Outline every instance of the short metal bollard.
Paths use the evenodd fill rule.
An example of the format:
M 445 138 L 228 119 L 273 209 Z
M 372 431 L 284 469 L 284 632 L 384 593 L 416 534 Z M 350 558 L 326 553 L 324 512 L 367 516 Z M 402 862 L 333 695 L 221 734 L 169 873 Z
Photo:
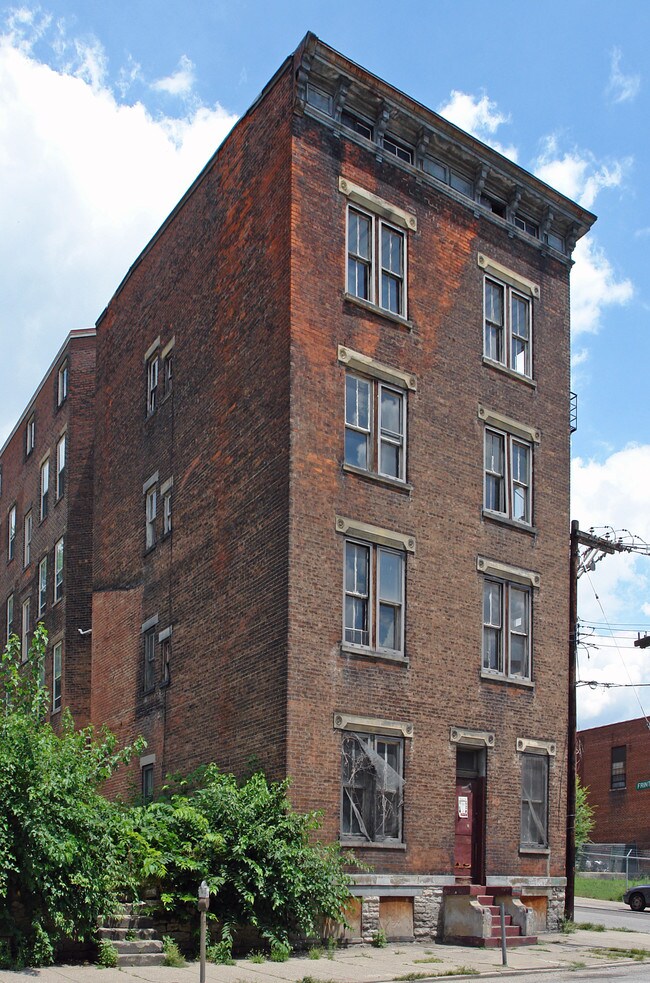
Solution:
M 206 914 L 209 908 L 209 889 L 205 879 L 200 885 L 198 891 L 198 909 L 200 913 L 200 983 L 205 983 L 206 977 Z
M 500 902 L 500 918 L 502 942 L 502 965 L 507 966 L 507 942 L 505 920 L 505 905 Z

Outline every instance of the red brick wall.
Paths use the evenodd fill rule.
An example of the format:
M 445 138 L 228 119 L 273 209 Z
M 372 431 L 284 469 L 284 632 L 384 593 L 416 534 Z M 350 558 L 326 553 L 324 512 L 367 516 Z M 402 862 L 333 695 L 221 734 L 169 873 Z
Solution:
M 31 596 L 32 629 L 41 619 L 47 629 L 50 641 L 46 658 L 46 685 L 52 686 L 52 644 L 63 640 L 62 669 L 62 707 L 69 707 L 79 726 L 88 722 L 90 706 L 90 636 L 81 637 L 77 629 L 91 627 L 92 497 L 92 470 L 93 466 L 95 335 L 83 337 L 72 335 L 64 351 L 53 365 L 13 435 L 2 452 L 2 495 L 0 502 L 2 529 L 0 536 L 0 620 L 3 644 L 6 630 L 6 601 L 9 593 L 14 592 L 14 632 L 20 636 L 22 601 Z M 64 536 L 64 597 L 54 605 L 54 545 Z M 66 475 L 64 495 L 56 501 L 56 445 L 64 431 L 66 435 Z M 48 515 L 40 521 L 40 467 L 49 454 L 50 470 Z M 42 619 L 38 618 L 38 589 L 39 563 L 47 555 L 47 606 Z M 7 514 L 15 503 L 17 518 L 17 531 L 14 560 L 7 564 Z M 66 355 L 69 363 L 69 386 L 67 399 L 57 407 L 57 380 L 59 367 Z M 31 508 L 33 517 L 31 563 L 24 569 L 24 516 Z M 25 428 L 31 414 L 35 415 L 36 433 L 34 451 L 26 457 Z
M 274 776 L 284 774 L 287 587 L 289 244 L 291 74 L 285 71 L 265 98 L 238 123 L 201 179 L 139 261 L 98 324 L 99 384 L 96 484 L 95 620 L 92 660 L 95 678 L 108 677 L 116 665 L 124 676 L 114 693 L 105 685 L 93 700 L 93 717 L 130 735 L 143 734 L 156 758 L 156 785 L 168 769 L 186 771 L 213 759 L 224 769 L 244 770 L 253 752 Z M 121 594 L 135 628 L 158 613 L 158 630 L 173 625 L 170 686 L 161 688 L 160 666 L 155 692 L 142 697 L 142 638 L 127 638 L 117 622 Z M 173 476 L 173 535 L 145 555 L 143 482 L 158 470 L 160 483 Z M 175 337 L 173 394 L 146 420 L 145 352 L 159 335 L 162 346 Z M 114 626 L 124 645 L 112 640 Z
M 292 229 L 292 416 L 288 770 L 293 777 L 293 799 L 301 809 L 317 803 L 326 811 L 325 837 L 339 833 L 341 735 L 333 729 L 333 711 L 412 722 L 415 736 L 406 742 L 404 834 L 408 850 L 360 851 L 376 870 L 449 873 L 453 867 L 456 758 L 449 738 L 451 725 L 495 731 L 497 744 L 488 753 L 487 874 L 563 875 L 565 826 L 566 644 L 568 629 L 569 434 L 568 429 L 569 352 L 568 273 L 564 267 L 395 167 L 386 153 L 384 161 L 304 117 L 295 121 Z M 416 536 L 417 554 L 407 560 L 406 645 L 409 667 L 341 654 L 343 538 L 335 533 L 335 513 Z M 417 392 L 408 395 L 408 478 L 414 487 L 410 494 L 343 472 L 344 368 L 336 363 L 338 343 L 417 376 Z M 417 216 L 418 231 L 409 233 L 409 310 L 413 331 L 345 301 L 345 197 L 337 190 L 340 175 Z M 475 565 L 478 555 L 541 572 L 541 586 L 534 599 L 534 691 L 480 679 L 482 582 Z M 541 430 L 542 440 L 534 455 L 534 535 L 482 519 L 483 427 L 477 416 L 478 402 Z M 476 261 L 479 250 L 541 285 L 541 300 L 534 303 L 534 388 L 482 364 L 483 275 Z M 519 856 L 521 761 L 515 749 L 518 735 L 558 742 L 558 755 L 550 764 L 550 857 Z
M 650 789 L 636 790 L 637 783 L 650 780 L 650 735 L 645 718 L 641 718 L 583 730 L 578 733 L 578 767 L 581 780 L 589 789 L 588 800 L 594 811 L 595 825 L 590 837 L 594 843 L 613 843 L 636 844 L 637 850 L 650 851 Z M 626 787 L 622 789 L 611 789 L 611 757 L 612 747 L 626 747 Z

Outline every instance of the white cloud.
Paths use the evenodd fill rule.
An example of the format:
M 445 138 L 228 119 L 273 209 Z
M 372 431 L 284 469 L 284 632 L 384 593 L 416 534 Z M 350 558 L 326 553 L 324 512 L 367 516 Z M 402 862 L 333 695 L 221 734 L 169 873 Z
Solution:
M 544 140 L 542 151 L 533 165 L 535 174 L 551 186 L 588 209 L 592 208 L 597 197 L 602 189 L 620 187 L 633 163 L 631 157 L 599 164 L 591 153 L 576 150 L 560 153 L 556 136 L 549 136 Z
M 616 46 L 611 52 L 610 74 L 607 89 L 607 94 L 614 103 L 620 103 L 633 100 L 639 92 L 641 84 L 641 76 L 637 74 L 624 74 L 621 69 L 622 51 Z
M 604 309 L 613 305 L 625 305 L 632 299 L 634 292 L 632 282 L 626 278 L 619 278 L 605 254 L 592 237 L 580 239 L 573 254 L 575 265 L 571 274 L 571 312 L 573 337 L 583 333 L 595 333 L 599 330 Z
M 94 323 L 132 262 L 228 132 L 236 118 L 219 106 L 196 108 L 182 117 L 153 118 L 141 102 L 130 105 L 120 102 L 108 83 L 106 58 L 101 46 L 90 38 L 80 42 L 66 38 L 58 28 L 28 12 L 12 12 L 12 22 L 0 40 L 0 148 L 11 148 L 11 154 L 0 151 L 0 213 L 3 219 L 0 240 L 0 342 L 3 352 L 13 352 L 0 363 L 0 445 L 7 435 L 69 330 Z M 43 37 L 56 41 L 57 51 L 50 48 L 55 69 L 32 54 L 36 36 L 43 50 Z
M 583 575 L 579 582 L 579 617 L 582 623 L 599 623 L 598 634 L 605 637 L 585 637 L 585 642 L 598 644 L 598 649 L 581 647 L 579 654 L 580 677 L 584 680 L 623 684 L 650 682 L 650 661 L 646 652 L 633 646 L 637 629 L 649 628 L 650 557 L 625 553 L 606 556 L 591 573 Z M 650 445 L 633 445 L 614 453 L 602 462 L 574 460 L 572 468 L 572 514 L 579 519 L 583 530 L 594 527 L 597 534 L 601 535 L 612 526 L 617 533 L 627 530 L 650 543 L 650 514 L 647 505 L 650 482 Z M 578 691 L 580 726 L 586 727 L 642 715 L 635 690 L 628 685 L 624 688 L 580 687 Z M 642 705 L 650 710 L 650 690 L 637 690 Z M 605 620 L 613 628 L 617 641 L 608 636 Z
M 164 92 L 170 95 L 181 96 L 186 96 L 191 92 L 195 81 L 194 65 L 186 55 L 182 55 L 177 70 L 170 75 L 156 81 L 151 84 L 151 88 L 156 91 Z
M 500 112 L 496 104 L 485 94 L 478 97 L 456 90 L 452 90 L 448 102 L 438 108 L 438 113 L 456 125 L 470 133 L 502 154 L 515 161 L 517 160 L 517 150 L 513 145 L 505 146 L 494 139 L 494 135 L 500 126 L 510 122 L 510 117 Z

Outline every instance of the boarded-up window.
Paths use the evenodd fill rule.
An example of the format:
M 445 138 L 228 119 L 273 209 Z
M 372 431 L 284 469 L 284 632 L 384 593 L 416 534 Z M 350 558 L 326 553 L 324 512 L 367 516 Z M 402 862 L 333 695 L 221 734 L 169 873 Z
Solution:
M 522 792 L 521 815 L 521 848 L 546 848 L 548 844 L 548 759 L 546 755 L 534 754 L 522 754 Z

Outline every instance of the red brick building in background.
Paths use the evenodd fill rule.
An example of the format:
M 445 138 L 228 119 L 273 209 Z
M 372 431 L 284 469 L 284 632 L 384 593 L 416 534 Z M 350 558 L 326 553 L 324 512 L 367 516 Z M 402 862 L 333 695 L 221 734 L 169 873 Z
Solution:
M 44 676 L 52 694 L 52 720 L 57 723 L 62 707 L 69 707 L 80 727 L 90 721 L 90 673 L 92 598 L 92 546 L 95 361 L 95 328 L 71 331 L 30 402 L 0 451 L 0 506 L 4 528 L 0 545 L 0 621 L 3 647 L 12 632 L 21 638 L 21 657 L 26 660 L 33 630 L 39 621 L 49 630 Z
M 619 844 L 636 852 L 650 852 L 650 731 L 645 717 L 578 731 L 578 770 L 581 781 L 589 789 L 588 796 L 589 804 L 594 807 L 594 828 L 590 836 L 594 844 Z
M 569 275 L 572 249 L 595 217 L 495 152 L 308 34 L 233 130 L 130 270 L 98 322 L 94 487 L 91 717 L 129 740 L 142 733 L 149 743 L 140 765 L 143 793 L 152 794 L 169 771 L 187 771 L 208 760 L 241 774 L 254 759 L 273 778 L 291 775 L 294 806 L 324 811 L 323 836 L 352 847 L 373 872 L 355 875 L 360 903 L 353 934 L 366 936 L 381 923 L 392 937 L 453 936 L 473 918 L 468 884 L 476 885 L 474 896 L 521 893 L 520 926 L 525 932 L 557 924 L 563 906 L 566 778 L 569 478 Z

